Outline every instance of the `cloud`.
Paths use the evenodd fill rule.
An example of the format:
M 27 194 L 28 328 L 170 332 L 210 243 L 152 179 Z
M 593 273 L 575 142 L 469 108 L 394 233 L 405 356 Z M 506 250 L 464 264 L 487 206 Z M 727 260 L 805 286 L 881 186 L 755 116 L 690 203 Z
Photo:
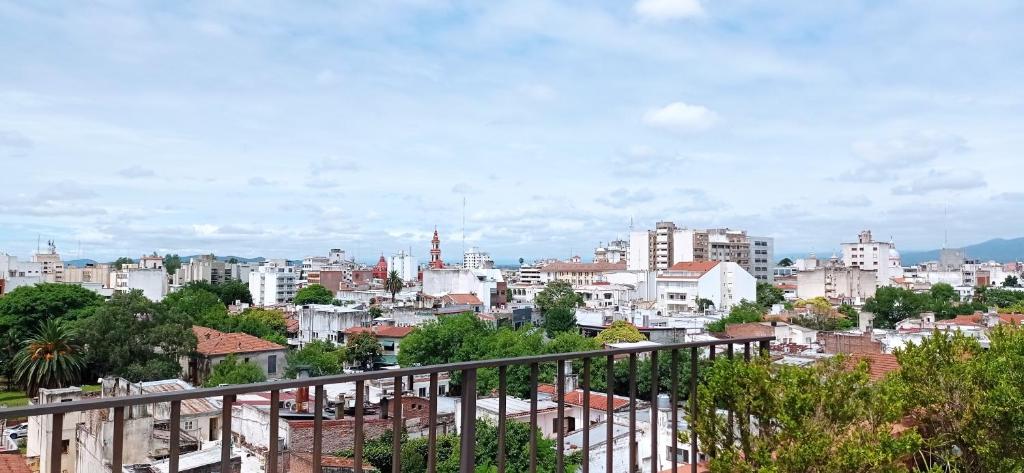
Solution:
M 619 156 L 612 160 L 612 164 L 619 174 L 623 176 L 642 177 L 652 177 L 663 173 L 666 168 L 675 167 L 690 163 L 689 159 L 682 157 L 660 152 L 648 146 L 633 146 L 619 152 Z
M 911 195 L 926 194 L 938 191 L 954 191 L 967 190 L 985 187 L 986 183 L 980 172 L 973 170 L 954 171 L 950 170 L 932 170 L 925 176 L 917 179 L 908 185 L 903 185 L 893 188 L 892 192 L 897 195 Z
M 1024 202 L 1024 192 L 1006 192 L 995 195 L 992 199 L 997 201 L 1014 202 Z
M 353 160 L 338 158 L 324 158 L 311 164 L 311 174 L 315 176 L 325 173 L 332 172 L 355 172 L 361 170 L 361 165 Z
M 897 167 L 907 167 L 929 162 L 943 155 L 963 153 L 969 149 L 966 140 L 960 136 L 932 131 L 919 131 L 901 136 L 879 141 L 859 141 L 853 144 L 853 148 L 856 154 L 867 163 L 871 163 Z
M 466 183 L 458 183 L 451 188 L 451 192 L 464 195 L 473 193 L 477 191 L 477 189 L 470 185 Z
M 704 12 L 699 0 L 638 0 L 634 5 L 634 10 L 637 15 L 646 20 L 660 21 L 675 20 L 702 16 Z
M 865 207 L 871 205 L 871 200 L 867 197 L 863 195 L 851 195 L 849 196 L 839 196 L 831 198 L 828 202 L 829 205 L 840 207 Z
M 319 85 L 324 86 L 336 84 L 338 80 L 338 76 L 332 69 L 326 69 L 321 71 L 317 74 L 315 78 L 315 82 Z
M 119 170 L 118 173 L 120 176 L 131 179 L 139 178 L 143 178 L 154 177 L 155 173 L 153 170 L 136 165 Z
M 263 177 L 259 176 L 255 176 L 248 179 L 248 185 L 255 187 L 260 187 L 269 186 L 273 184 L 273 182 Z
M 542 84 L 528 84 L 519 87 L 518 89 L 520 93 L 533 100 L 538 101 L 549 101 L 555 99 L 557 95 L 556 91 L 548 85 Z
M 656 196 L 651 190 L 643 189 L 633 191 L 623 188 L 619 188 L 606 195 L 596 199 L 597 202 L 610 207 L 620 208 L 627 207 L 652 201 Z
M 6 130 L 0 130 L 0 151 L 6 150 L 10 157 L 23 157 L 27 155 L 29 150 L 34 146 L 33 141 L 26 136 L 16 131 Z
M 653 127 L 681 133 L 697 132 L 709 129 L 719 120 L 717 114 L 704 106 L 687 104 L 683 102 L 674 102 L 664 107 L 650 110 L 644 115 L 643 120 L 646 124 Z

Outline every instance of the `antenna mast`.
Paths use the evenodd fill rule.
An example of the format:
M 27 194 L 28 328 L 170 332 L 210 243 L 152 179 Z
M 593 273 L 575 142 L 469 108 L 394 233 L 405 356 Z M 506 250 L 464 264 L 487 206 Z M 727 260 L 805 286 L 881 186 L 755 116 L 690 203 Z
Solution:
M 465 249 L 466 251 L 465 245 L 466 235 L 465 231 L 466 215 L 466 199 L 463 195 L 462 204 L 462 251 L 465 256 Z

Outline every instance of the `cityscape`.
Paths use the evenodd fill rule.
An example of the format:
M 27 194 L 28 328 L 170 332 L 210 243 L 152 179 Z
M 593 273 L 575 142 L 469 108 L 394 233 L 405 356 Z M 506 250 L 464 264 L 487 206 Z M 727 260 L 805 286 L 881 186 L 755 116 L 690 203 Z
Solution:
M 1019 190 L 1024 10 L 1010 1 L 974 4 L 748 2 L 731 0 L 523 1 L 398 0 L 312 4 L 115 2 L 35 4 L 0 1 L 0 172 L 6 179 L 0 203 L 0 473 L 431 473 L 1024 472 L 1024 231 L 1018 222 L 1024 196 Z

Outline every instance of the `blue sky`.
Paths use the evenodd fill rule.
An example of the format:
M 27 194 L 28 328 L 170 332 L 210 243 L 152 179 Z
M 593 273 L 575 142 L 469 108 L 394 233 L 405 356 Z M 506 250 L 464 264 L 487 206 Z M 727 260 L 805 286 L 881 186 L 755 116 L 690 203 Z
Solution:
M 27 256 L 38 238 L 56 240 L 63 253 L 103 259 L 152 251 L 302 257 L 342 246 L 363 259 L 408 248 L 425 257 L 434 225 L 441 230 L 446 259 L 460 260 L 462 200 L 466 199 L 466 240 L 505 260 L 590 254 L 596 243 L 625 235 L 631 219 L 641 228 L 665 218 L 690 227 L 727 226 L 777 238 L 777 252 L 830 251 L 865 227 L 907 249 L 939 247 L 947 227 L 951 245 L 1024 235 L 1019 222 L 1024 196 L 1019 186 L 1024 138 L 1024 5 L 1019 2 L 653 0 L 596 2 L 399 0 L 336 2 L 0 2 L 0 169 L 5 187 L 0 202 L 0 251 Z

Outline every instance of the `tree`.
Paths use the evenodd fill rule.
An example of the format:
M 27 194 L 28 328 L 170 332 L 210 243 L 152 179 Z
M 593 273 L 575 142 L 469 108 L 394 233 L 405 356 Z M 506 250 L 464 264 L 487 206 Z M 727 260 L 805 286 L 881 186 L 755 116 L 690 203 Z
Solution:
M 794 264 L 793 260 L 787 257 L 786 257 L 782 259 L 777 263 L 777 266 L 784 267 L 790 267 Z
M 994 305 L 998 307 L 1010 307 L 1020 302 L 1024 302 L 1024 292 L 992 287 L 985 290 L 981 293 L 983 297 L 983 301 L 990 305 Z
M 1004 280 L 1001 285 L 1004 287 L 1020 287 L 1020 285 L 1018 277 L 1013 275 L 1008 275 Z
M 229 259 L 228 257 L 227 263 L 232 264 L 238 264 L 239 262 L 238 258 L 234 257 L 230 257 Z
M 624 320 L 615 320 L 605 329 L 600 332 L 595 339 L 602 345 L 625 342 L 630 343 L 648 340 L 634 325 Z
M 698 312 L 703 313 L 709 310 L 714 308 L 715 306 L 714 302 L 706 298 L 702 298 L 698 297 L 695 302 L 697 306 Z
M 20 339 L 37 330 L 43 322 L 48 320 L 67 321 L 86 317 L 92 309 L 102 304 L 104 299 L 94 292 L 77 285 L 53 283 L 44 283 L 39 285 L 18 287 L 0 298 L 0 332 L 12 331 Z
M 543 326 L 549 338 L 555 338 L 559 333 L 573 331 L 577 330 L 577 321 L 575 315 L 575 309 L 560 306 L 556 306 L 545 311 Z
M 180 257 L 176 254 L 166 254 L 163 259 L 163 265 L 168 275 L 172 275 L 182 266 L 182 262 Z
M 234 324 L 228 317 L 227 308 L 216 291 L 216 287 L 208 284 L 192 283 L 176 291 L 171 293 L 164 297 L 160 304 L 168 314 L 188 321 L 192 324 L 229 332 L 234 331 Z
M 929 293 L 933 301 L 944 302 L 946 303 L 959 302 L 959 295 L 951 285 L 947 283 L 936 283 L 930 288 Z
M 252 296 L 247 283 L 241 281 L 236 279 L 231 279 L 214 286 L 213 286 L 223 303 L 228 306 L 235 304 L 237 302 L 252 304 L 253 302 Z
M 230 354 L 223 360 L 214 366 L 210 375 L 204 383 L 204 387 L 213 387 L 225 384 L 250 384 L 265 381 L 266 377 L 260 367 L 253 363 L 248 361 L 240 362 L 236 354 Z
M 403 282 L 396 270 L 393 270 L 389 272 L 388 276 L 385 281 L 384 286 L 385 290 L 391 293 L 392 303 L 395 303 L 396 294 L 401 291 L 403 286 Z
M 400 342 L 398 360 L 401 366 L 430 365 L 443 364 L 483 358 L 489 348 L 490 330 L 476 315 L 470 312 L 441 317 L 437 320 L 418 326 Z
M 117 270 L 121 270 L 124 266 L 129 264 L 133 264 L 135 262 L 131 258 L 125 257 L 119 257 L 114 261 L 110 264 Z
M 771 283 L 763 281 L 758 281 L 756 288 L 756 293 L 757 303 L 766 308 L 770 308 L 774 305 L 783 303 L 785 299 L 783 291 Z
M 524 265 L 525 259 L 521 257 L 520 256 L 519 261 L 520 266 Z
M 535 299 L 535 303 L 541 314 L 546 315 L 548 311 L 557 308 L 567 309 L 574 313 L 575 308 L 583 304 L 583 297 L 573 290 L 572 285 L 568 282 L 560 280 L 556 280 L 548 283 L 545 288 L 536 295 Z
M 287 345 L 287 323 L 283 312 L 275 309 L 249 308 L 240 314 L 233 317 L 234 323 L 233 331 L 241 332 L 268 340 L 283 345 Z
M 381 308 L 377 306 L 373 306 L 368 309 L 368 315 L 369 315 L 371 319 L 375 319 L 379 318 L 383 316 L 383 312 Z
M 25 343 L 24 347 L 15 358 L 17 379 L 30 396 L 34 396 L 40 388 L 58 388 L 76 385 L 79 379 L 84 366 L 81 347 L 74 342 L 72 333 L 67 326 L 56 320 L 47 320 L 41 324 L 39 328 Z
M 324 286 L 317 284 L 312 284 L 298 290 L 292 302 L 296 305 L 317 304 L 330 304 L 334 297 L 334 295 Z
M 289 352 L 286 357 L 287 361 L 286 378 L 296 378 L 300 370 L 306 368 L 311 377 L 315 377 L 339 374 L 343 371 L 343 363 L 348 359 L 344 348 L 327 341 L 316 340 L 305 345 L 300 349 Z
M 383 350 L 376 337 L 372 332 L 364 331 L 349 337 L 346 346 L 349 359 L 354 362 L 363 370 L 371 370 L 379 359 L 383 354 Z
M 758 322 L 763 320 L 764 308 L 756 303 L 744 300 L 732 308 L 727 316 L 715 322 L 708 324 L 706 328 L 710 332 L 724 332 L 726 325 L 732 324 Z
M 907 318 L 918 316 L 925 309 L 925 298 L 909 290 L 896 287 L 884 286 L 877 289 L 874 297 L 870 298 L 865 302 L 863 310 L 875 315 L 873 324 L 875 328 L 892 329 L 896 323 Z

